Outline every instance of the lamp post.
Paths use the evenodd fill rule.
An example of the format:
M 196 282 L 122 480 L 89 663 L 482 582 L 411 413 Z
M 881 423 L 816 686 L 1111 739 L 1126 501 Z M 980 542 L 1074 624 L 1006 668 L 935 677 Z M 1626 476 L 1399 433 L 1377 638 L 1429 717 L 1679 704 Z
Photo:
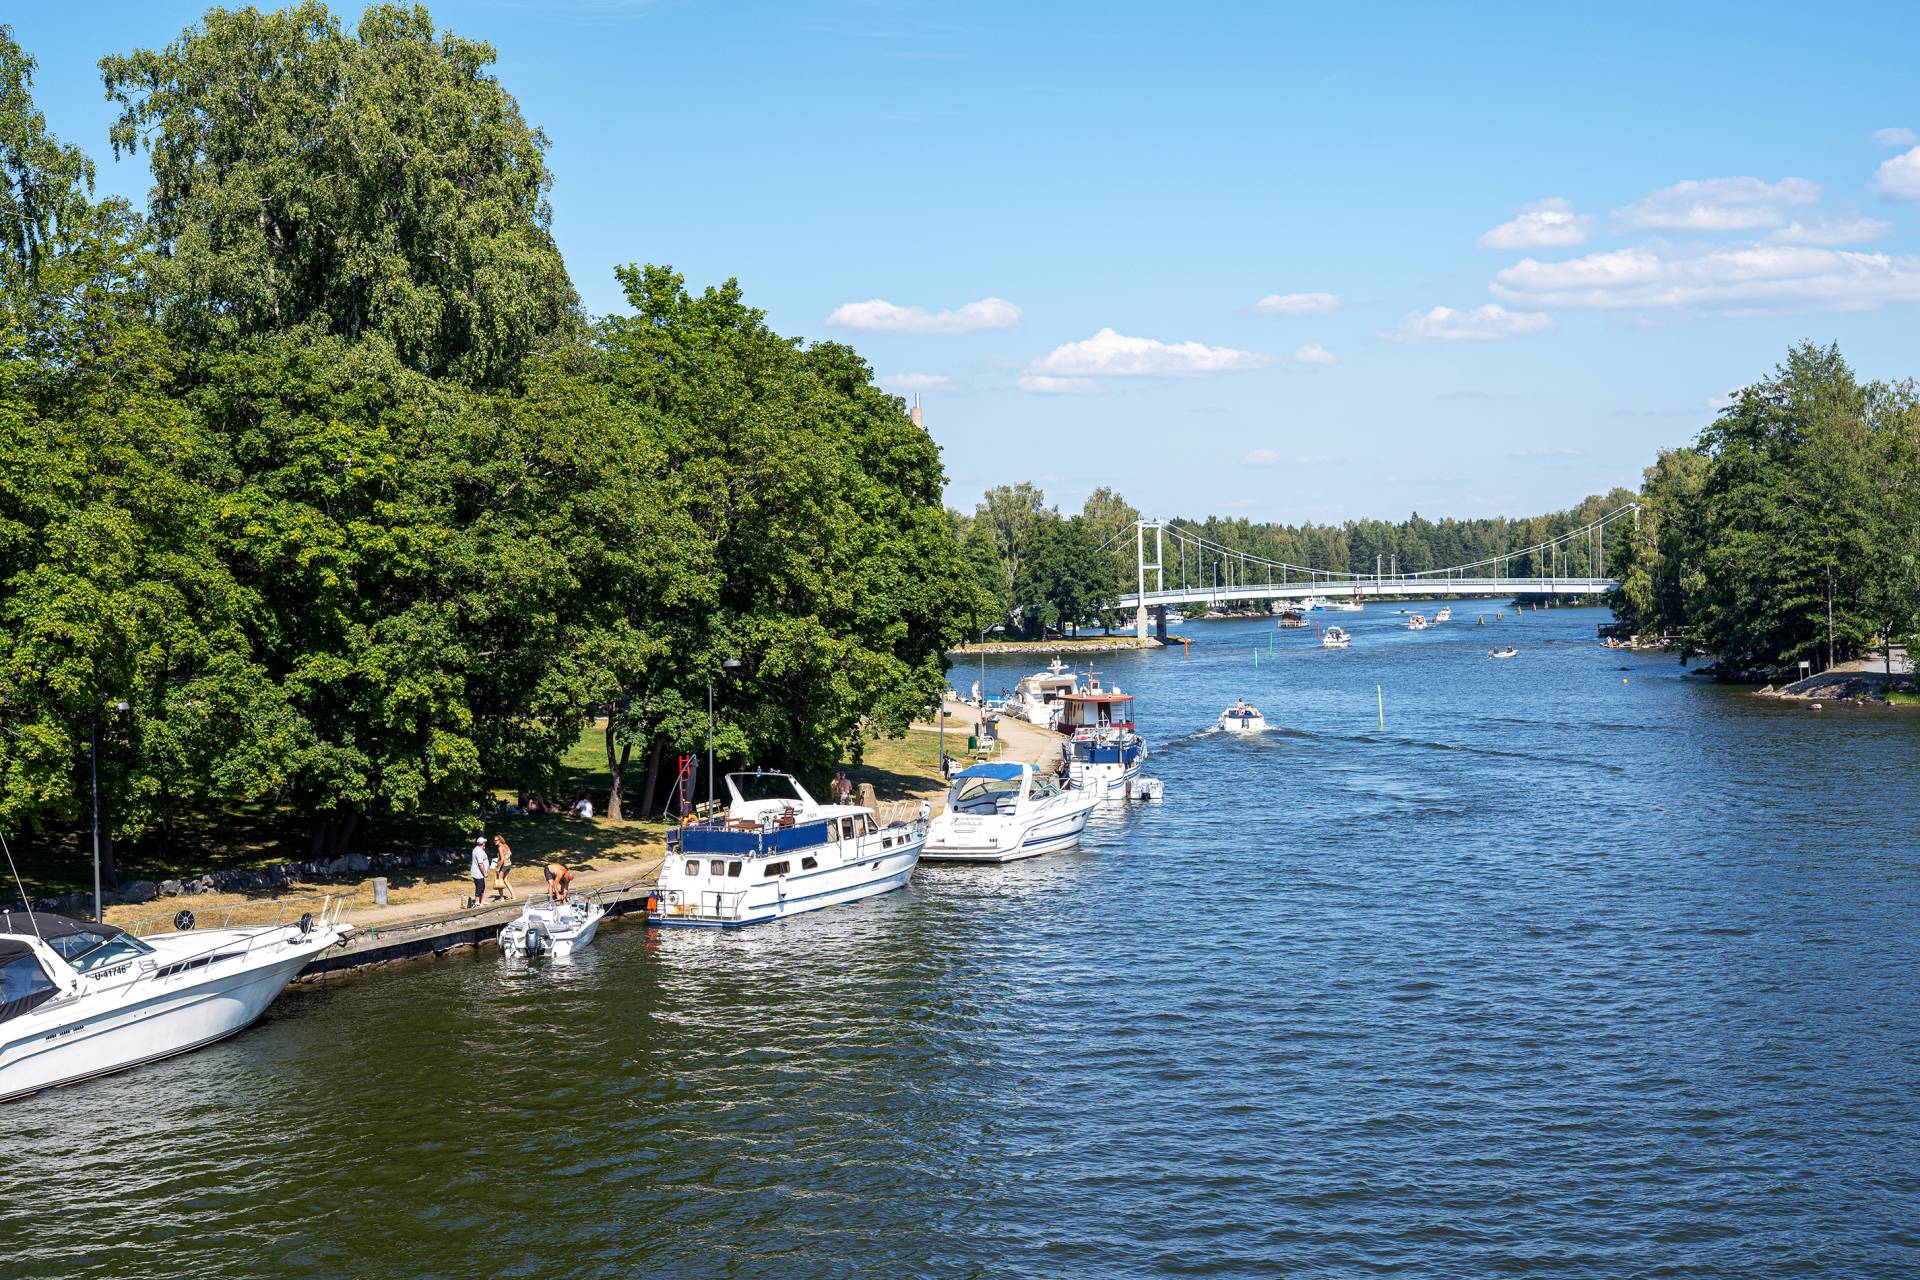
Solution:
M 714 685 L 710 678 L 707 686 L 708 700 L 708 800 L 709 816 L 711 816 L 714 801 L 715 735 L 714 703 Z M 740 668 L 742 664 L 738 657 L 728 656 L 721 665 L 724 671 L 730 673 Z
M 100 846 L 100 814 L 98 770 L 99 716 L 97 712 L 92 720 L 91 734 L 90 773 L 92 800 L 92 830 L 95 920 L 102 923 L 103 916 Z M 115 713 L 125 713 L 130 709 L 127 701 L 118 701 L 110 705 Z

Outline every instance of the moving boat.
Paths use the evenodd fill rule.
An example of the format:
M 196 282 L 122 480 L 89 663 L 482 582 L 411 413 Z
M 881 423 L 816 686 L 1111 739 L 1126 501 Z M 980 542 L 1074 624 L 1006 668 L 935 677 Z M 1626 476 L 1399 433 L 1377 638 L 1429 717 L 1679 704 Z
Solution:
M 1301 611 L 1296 607 L 1290 605 L 1280 610 L 1277 625 L 1283 628 L 1304 628 L 1307 624 Z
M 1407 629 L 1415 631 L 1427 629 L 1429 624 L 1424 616 L 1416 613 L 1409 616 L 1406 626 Z
M 578 899 L 563 903 L 545 899 L 529 899 L 520 917 L 503 927 L 498 938 L 503 958 L 549 955 L 556 959 L 565 959 L 591 942 L 605 913 L 605 908 L 596 902 Z
M 1437 611 L 1432 620 L 1433 624 L 1436 625 L 1450 621 L 1452 614 L 1450 606 L 1443 606 Z
M 1350 646 L 1350 637 L 1344 629 L 1338 626 L 1329 626 L 1323 634 L 1321 640 L 1322 647 L 1329 649 L 1344 649 Z
M 1072 847 L 1077 841 L 1100 797 L 1091 791 L 1061 787 L 1055 779 L 1026 763 L 981 763 L 954 775 L 944 812 L 930 821 L 923 861 L 983 862 L 1004 863 Z
M 1262 733 L 1266 727 L 1264 718 L 1258 708 L 1248 704 L 1242 699 L 1223 713 L 1219 720 L 1219 727 L 1225 731 L 1237 733 Z
M 918 862 L 927 837 L 926 805 L 916 821 L 879 826 L 871 809 L 856 805 L 819 805 L 792 775 L 772 770 L 727 774 L 728 803 L 723 811 L 670 831 L 659 881 L 647 904 L 650 921 L 668 926 L 735 927 L 765 922 L 829 906 L 857 901 L 903 887 Z
M 159 1060 L 216 1042 L 251 1025 L 300 970 L 350 932 L 331 907 L 318 918 L 307 912 L 294 924 L 192 931 L 192 912 L 176 915 L 177 931 L 140 938 L 115 927 L 42 912 L 0 912 L 0 1101 Z
M 1516 647 L 1510 646 L 1504 649 L 1489 651 L 1487 656 L 1491 659 L 1508 659 L 1517 657 L 1518 651 Z
M 1089 669 L 1085 686 L 1063 696 L 1062 730 L 1072 737 L 1062 748 L 1072 786 L 1108 798 L 1125 798 L 1130 792 L 1130 784 L 1138 775 L 1146 750 L 1131 721 L 1132 697 L 1115 688 L 1103 690 L 1098 675 Z

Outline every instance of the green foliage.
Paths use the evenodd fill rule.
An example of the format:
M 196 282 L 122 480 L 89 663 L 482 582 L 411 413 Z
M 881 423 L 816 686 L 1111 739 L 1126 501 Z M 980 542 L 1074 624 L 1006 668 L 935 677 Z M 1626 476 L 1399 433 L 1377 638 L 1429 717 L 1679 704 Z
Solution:
M 346 338 L 383 337 L 407 369 L 487 386 L 511 383 L 523 359 L 569 321 L 576 300 L 549 231 L 544 140 L 487 70 L 495 58 L 490 46 L 436 31 L 424 7 L 373 6 L 350 36 L 323 4 L 312 1 L 279 11 L 213 9 L 166 48 L 106 57 L 100 63 L 109 97 L 121 108 L 111 135 L 116 156 L 147 149 L 155 173 L 150 213 L 162 302 L 169 327 L 197 344 L 300 329 Z
M 35 106 L 31 95 L 32 75 L 37 63 L 16 43 L 10 26 L 0 23 L 0 297 L 11 303 L 25 296 L 37 281 L 44 259 L 92 218 L 93 207 L 89 198 L 95 172 L 91 161 L 77 148 L 62 144 L 48 132 L 43 114 Z
M 1920 498 L 1920 404 L 1911 385 L 1861 384 L 1834 347 L 1794 346 L 1772 376 L 1745 388 L 1705 431 L 1697 448 L 1665 454 L 1647 474 L 1641 530 L 1628 546 L 1620 613 L 1640 630 L 1679 633 L 1687 645 L 1737 666 L 1787 665 L 1805 659 L 1818 668 L 1855 655 L 1875 637 L 1912 635 L 1920 609 Z

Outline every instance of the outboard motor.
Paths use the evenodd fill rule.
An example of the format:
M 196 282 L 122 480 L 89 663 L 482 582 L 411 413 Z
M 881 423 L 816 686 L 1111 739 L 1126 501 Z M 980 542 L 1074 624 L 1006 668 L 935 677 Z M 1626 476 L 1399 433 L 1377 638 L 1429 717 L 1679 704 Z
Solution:
M 524 937 L 524 947 L 526 954 L 530 956 L 540 954 L 551 950 L 551 937 L 547 925 L 544 920 L 535 919 L 528 923 Z

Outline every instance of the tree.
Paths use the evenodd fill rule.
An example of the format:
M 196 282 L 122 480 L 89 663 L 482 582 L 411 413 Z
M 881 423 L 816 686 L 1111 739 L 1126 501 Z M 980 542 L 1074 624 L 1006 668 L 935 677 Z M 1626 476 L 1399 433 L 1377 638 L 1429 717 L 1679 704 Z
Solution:
M 976 510 L 975 521 L 991 539 L 1001 575 L 996 595 L 1008 602 L 1010 609 L 1018 606 L 1017 584 L 1020 580 L 1022 562 L 1033 526 L 1044 510 L 1044 493 L 1034 485 L 1023 482 L 1009 486 L 1004 485 L 988 490 Z
M 351 36 L 321 2 L 309 1 L 281 11 L 213 9 L 165 48 L 103 58 L 100 64 L 109 97 L 121 108 L 110 135 L 116 156 L 147 149 L 155 174 L 149 215 L 164 318 L 192 346 L 301 329 L 345 338 L 382 337 L 405 369 L 483 386 L 512 383 L 523 360 L 571 321 L 576 300 L 549 230 L 545 141 L 487 70 L 495 58 L 490 46 L 436 31 L 424 7 L 369 7 Z
M 1109 566 L 1081 517 L 1061 517 L 1056 511 L 1046 510 L 1035 519 L 1028 534 L 1028 554 L 1022 565 L 1015 598 L 1031 632 L 1037 632 L 1040 624 L 1049 620 L 1064 631 L 1074 627 L 1112 598 Z

